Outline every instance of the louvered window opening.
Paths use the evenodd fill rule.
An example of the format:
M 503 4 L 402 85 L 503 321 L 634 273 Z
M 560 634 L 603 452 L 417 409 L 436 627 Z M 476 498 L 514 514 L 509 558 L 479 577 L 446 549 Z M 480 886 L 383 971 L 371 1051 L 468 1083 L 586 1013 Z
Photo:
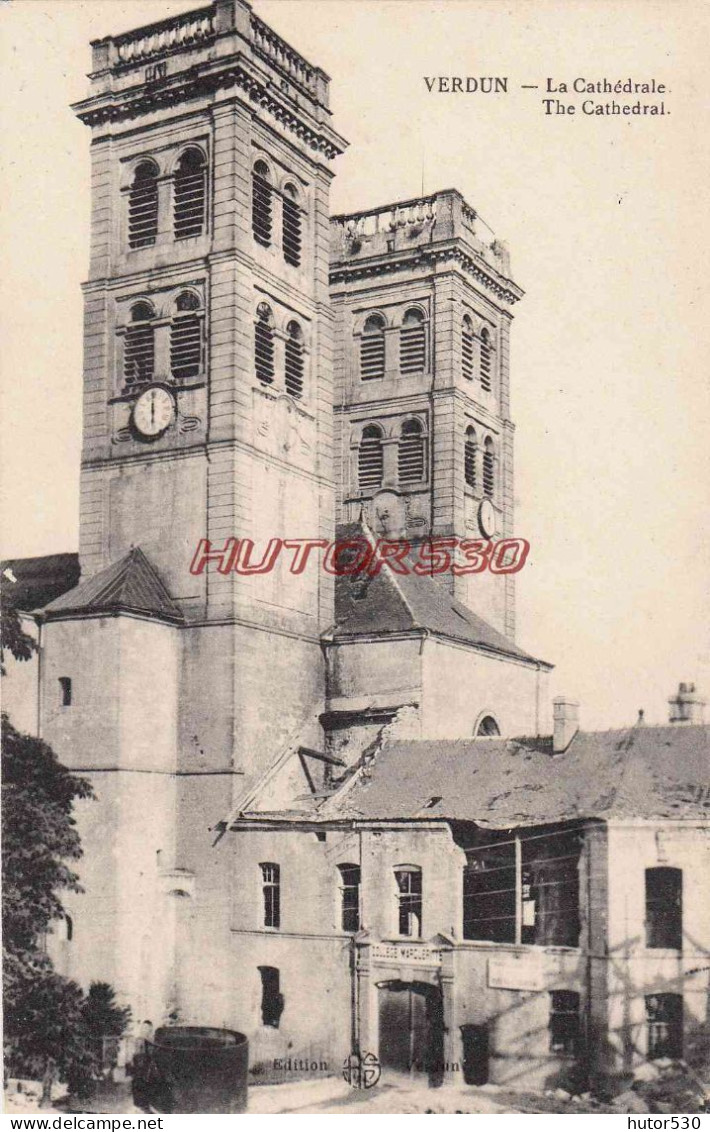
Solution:
M 481 384 L 483 390 L 487 392 L 491 392 L 492 382 L 492 358 L 490 341 L 486 332 L 483 332 L 480 347 L 480 362 Z
M 201 319 L 195 314 L 178 315 L 172 322 L 170 343 L 171 371 L 173 377 L 180 380 L 196 377 L 201 372 L 202 364 L 202 340 Z
M 285 389 L 293 397 L 301 397 L 303 393 L 304 377 L 304 364 L 303 345 L 297 337 L 292 336 L 287 339 L 285 347 Z
M 494 464 L 494 455 L 491 448 L 486 447 L 483 456 L 483 486 L 484 494 L 489 498 L 493 496 L 494 492 L 495 477 Z
M 294 200 L 286 196 L 283 201 L 282 226 L 282 242 L 285 261 L 294 266 L 299 266 L 301 262 L 302 238 L 302 225 L 300 208 Z
M 465 481 L 467 485 L 473 489 L 476 489 L 476 461 L 477 449 L 475 440 L 472 435 L 468 435 L 465 440 L 464 451 L 464 463 Z
M 403 326 L 400 333 L 400 373 L 405 374 L 421 373 L 425 370 L 426 356 L 426 331 L 423 322 Z
M 471 328 L 465 325 L 462 334 L 462 371 L 463 377 L 467 380 L 473 380 L 474 364 L 474 337 Z
M 266 178 L 256 171 L 252 174 L 252 229 L 255 240 L 265 246 L 270 246 L 272 231 L 272 189 Z
M 202 154 L 190 153 L 184 156 L 176 172 L 174 180 L 174 235 L 176 239 L 184 239 L 201 235 L 204 229 L 205 221 L 206 191 L 206 167 Z
M 359 487 L 364 490 L 377 489 L 382 485 L 383 477 L 383 454 L 382 439 L 379 433 L 368 434 L 366 429 L 360 443 L 358 455 L 358 475 Z
M 153 327 L 147 324 L 129 326 L 126 331 L 124 346 L 124 377 L 126 386 L 130 388 L 149 383 L 154 377 L 154 334 Z
M 154 245 L 158 228 L 158 194 L 157 171 L 150 166 L 140 166 L 137 171 L 129 193 L 129 245 L 131 249 Z
M 256 323 L 255 330 L 255 366 L 257 379 L 263 384 L 271 384 L 274 379 L 274 349 L 273 330 L 267 321 L 261 320 Z
M 381 329 L 374 333 L 364 334 L 361 340 L 361 380 L 368 380 L 378 379 L 384 377 L 385 363 L 385 345 L 384 334 Z
M 425 479 L 426 465 L 425 441 L 420 429 L 416 422 L 406 422 L 403 429 L 398 448 L 398 476 L 400 485 L 404 485 L 421 482 Z

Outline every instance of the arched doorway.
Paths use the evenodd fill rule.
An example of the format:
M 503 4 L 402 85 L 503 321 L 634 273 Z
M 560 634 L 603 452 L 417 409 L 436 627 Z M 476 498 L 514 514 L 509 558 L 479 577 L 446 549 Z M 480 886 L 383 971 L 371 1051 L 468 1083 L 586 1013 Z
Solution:
M 443 1002 L 440 988 L 431 984 L 413 981 L 389 980 L 379 984 L 379 1059 L 383 1068 L 400 1073 L 426 1076 L 429 1086 L 437 1086 L 442 1083 L 444 1071 L 444 1058 L 443 1037 L 444 1033 Z

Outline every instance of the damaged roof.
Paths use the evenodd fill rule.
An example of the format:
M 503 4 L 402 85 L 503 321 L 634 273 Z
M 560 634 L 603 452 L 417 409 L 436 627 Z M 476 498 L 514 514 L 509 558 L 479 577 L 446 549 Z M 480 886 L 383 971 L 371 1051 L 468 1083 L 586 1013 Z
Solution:
M 451 595 L 439 577 L 412 573 L 395 574 L 391 568 L 385 567 L 372 578 L 365 573 L 335 578 L 335 625 L 328 637 L 335 640 L 413 630 L 423 630 L 547 668 L 552 666 L 533 657 Z M 374 538 L 363 522 L 345 524 L 337 529 L 338 542 L 353 539 L 374 542 Z
M 16 608 L 28 612 L 39 608 L 76 586 L 80 576 L 79 557 L 77 553 L 62 553 L 36 557 L 3 560 L 0 564 L 3 597 L 11 600 Z
M 120 611 L 135 612 L 173 622 L 182 622 L 184 618 L 180 607 L 174 602 L 156 571 L 140 548 L 132 548 L 127 555 L 48 604 L 43 611 L 50 617 L 69 615 L 75 613 L 112 613 Z
M 482 739 L 386 742 L 376 757 L 320 808 L 320 817 L 373 820 L 396 819 L 432 819 L 469 820 L 483 826 L 505 828 L 582 818 L 707 818 L 710 813 L 710 725 L 673 725 L 577 734 L 565 752 L 553 756 L 550 739 Z

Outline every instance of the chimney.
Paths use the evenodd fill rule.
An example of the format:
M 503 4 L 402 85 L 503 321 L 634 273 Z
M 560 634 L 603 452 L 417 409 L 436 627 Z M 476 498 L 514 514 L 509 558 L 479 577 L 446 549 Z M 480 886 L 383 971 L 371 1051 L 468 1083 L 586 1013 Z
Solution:
M 579 703 L 563 697 L 556 697 L 553 702 L 553 754 L 562 753 L 568 748 L 572 740 L 579 729 Z
M 695 684 L 682 682 L 678 685 L 678 690 L 675 696 L 669 698 L 669 723 L 674 724 L 681 724 L 685 723 L 696 724 L 703 724 L 704 710 L 706 702 L 696 691 Z

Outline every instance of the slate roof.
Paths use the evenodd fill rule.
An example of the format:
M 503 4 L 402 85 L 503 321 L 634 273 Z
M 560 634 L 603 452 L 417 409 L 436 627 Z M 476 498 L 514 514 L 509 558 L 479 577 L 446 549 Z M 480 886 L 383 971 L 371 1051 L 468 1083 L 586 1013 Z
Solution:
M 537 660 L 461 603 L 453 598 L 438 577 L 428 575 L 420 576 L 413 573 L 395 575 L 391 569 L 384 567 L 376 577 L 369 578 L 363 575 L 337 577 L 335 587 L 335 626 L 328 636 L 335 640 L 413 630 L 425 629 L 435 634 L 465 642 L 484 649 L 550 668 L 547 662 Z M 374 540 L 364 523 L 351 523 L 338 528 L 337 537 L 339 541 L 354 538 Z
M 172 622 L 182 622 L 184 618 L 180 607 L 174 602 L 157 573 L 140 548 L 133 548 L 127 555 L 48 604 L 43 611 L 49 618 L 77 613 L 111 613 L 120 611 L 137 612 Z
M 481 825 L 499 829 L 579 818 L 707 818 L 710 814 L 710 725 L 673 725 L 577 734 L 565 753 L 552 756 L 550 739 L 387 741 L 374 759 L 320 808 L 320 818 L 472 820 Z
M 77 585 L 80 575 L 79 558 L 77 553 L 62 553 L 36 557 L 3 560 L 0 564 L 0 573 L 3 597 L 10 598 L 17 608 L 27 612 L 40 608 Z M 15 577 L 16 583 L 4 574 L 7 570 Z

